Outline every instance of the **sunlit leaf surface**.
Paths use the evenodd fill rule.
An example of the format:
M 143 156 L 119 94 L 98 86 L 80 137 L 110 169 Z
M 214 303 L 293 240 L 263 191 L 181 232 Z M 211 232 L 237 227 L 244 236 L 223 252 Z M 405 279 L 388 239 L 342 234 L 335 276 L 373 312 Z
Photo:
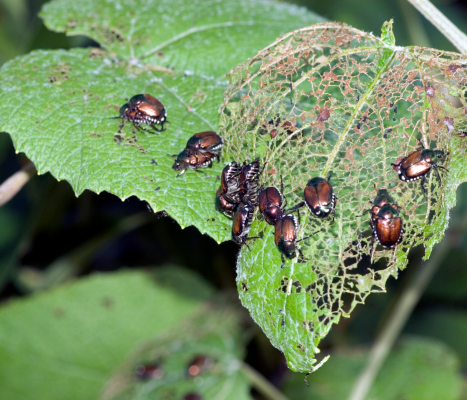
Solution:
M 241 300 L 275 346 L 284 352 L 291 369 L 306 372 L 313 369 L 319 342 L 342 315 L 346 316 L 373 291 L 384 292 L 387 279 L 406 267 L 408 250 L 417 245 L 425 246 L 427 258 L 447 227 L 450 208 L 454 205 L 456 187 L 467 179 L 465 159 L 467 145 L 459 133 L 466 130 L 465 107 L 467 60 L 458 54 L 423 48 L 402 48 L 395 45 L 391 24 L 384 24 L 382 38 L 337 23 L 322 23 L 286 34 L 247 62 L 232 70 L 222 112 L 221 133 L 227 139 L 226 152 L 229 159 L 260 157 L 265 166 L 261 179 L 262 186 L 279 186 L 282 175 L 289 207 L 304 200 L 304 186 L 314 176 L 329 178 L 338 198 L 335 218 L 320 219 L 312 215 L 306 208 L 302 209 L 298 239 L 317 233 L 299 244 L 304 256 L 289 260 L 281 269 L 281 259 L 273 238 L 274 229 L 257 216 L 251 235 L 263 238 L 249 243 L 251 251 L 244 247 L 239 258 L 237 282 Z M 387 189 L 399 206 L 405 232 L 402 243 L 393 250 L 372 245 L 368 211 L 378 189 Z M 401 156 L 405 156 L 421 148 L 421 143 L 428 148 L 442 150 L 445 155 L 439 162 L 440 182 L 434 170 L 428 177 L 426 186 L 429 193 L 425 196 L 418 181 L 402 182 L 391 165 Z M 269 133 L 277 128 L 277 136 Z
M 67 51 L 36 51 L 5 64 L 0 71 L 0 83 L 3 93 L 0 99 L 0 130 L 10 133 L 17 151 L 25 153 L 34 163 L 40 173 L 51 172 L 57 179 L 69 181 L 77 195 L 88 189 L 98 193 L 108 191 L 124 199 L 134 195 L 147 202 L 154 211 L 165 210 L 184 227 L 192 224 L 218 241 L 230 240 L 230 222 L 216 213 L 214 206 L 214 195 L 219 182 L 214 178 L 220 174 L 223 165 L 217 163 L 207 171 L 209 178 L 190 170 L 178 179 L 172 169 L 173 159 L 167 154 L 179 154 L 194 133 L 207 130 L 217 130 L 219 106 L 226 86 L 225 75 L 230 68 L 243 61 L 284 32 L 318 21 L 318 17 L 304 9 L 271 1 L 230 1 L 213 2 L 124 0 L 112 2 L 101 0 L 55 0 L 46 5 L 40 14 L 48 27 L 72 35 L 83 34 L 98 42 L 104 48 L 74 49 Z M 169 122 L 165 131 L 159 134 L 136 132 L 129 122 L 118 135 L 120 119 L 111 119 L 119 115 L 118 109 L 137 93 L 148 93 L 158 98 L 167 109 Z

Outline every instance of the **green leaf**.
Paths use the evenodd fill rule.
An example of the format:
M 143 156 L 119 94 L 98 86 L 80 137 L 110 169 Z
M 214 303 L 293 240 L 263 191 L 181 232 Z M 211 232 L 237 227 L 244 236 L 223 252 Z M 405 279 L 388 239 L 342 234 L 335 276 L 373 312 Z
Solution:
M 317 21 L 318 17 L 300 8 L 269 1 L 223 1 L 219 3 L 182 1 L 87 1 L 56 0 L 45 6 L 41 14 L 48 26 L 71 35 L 82 34 L 98 41 L 105 49 L 74 49 L 70 51 L 36 51 L 5 64 L 0 71 L 0 83 L 4 94 L 0 100 L 0 130 L 10 133 L 17 151 L 25 153 L 34 163 L 40 173 L 51 172 L 55 178 L 69 181 L 77 195 L 87 189 L 97 192 L 108 191 L 124 199 L 134 195 L 148 203 L 154 211 L 165 210 L 183 226 L 193 225 L 219 242 L 230 239 L 230 222 L 214 210 L 214 195 L 219 183 L 214 177 L 220 174 L 223 165 L 216 163 L 209 172 L 209 180 L 191 170 L 178 178 L 172 169 L 173 159 L 166 154 L 177 154 L 184 148 L 189 137 L 198 131 L 217 130 L 219 107 L 225 87 L 225 73 L 236 64 L 242 61 L 286 31 Z M 167 129 L 159 135 L 141 132 L 134 133 L 130 123 L 125 125 L 122 135 L 118 134 L 119 124 L 118 111 L 127 99 L 138 93 L 149 93 L 157 97 L 168 111 Z
M 449 211 L 455 204 L 456 187 L 467 180 L 465 139 L 454 129 L 448 129 L 446 117 L 452 118 L 450 125 L 460 127 L 465 120 L 466 59 L 458 54 L 423 48 L 406 48 L 394 46 L 389 23 L 383 29 L 383 39 L 339 23 L 322 23 L 291 32 L 257 54 L 252 60 L 233 69 L 229 75 L 230 82 L 221 111 L 221 133 L 226 140 L 225 151 L 227 159 L 252 160 L 259 155 L 265 165 L 261 185 L 280 187 L 282 175 L 288 208 L 304 200 L 303 190 L 311 177 L 329 178 L 338 198 L 335 218 L 318 219 L 306 209 L 302 209 L 298 240 L 313 235 L 299 244 L 304 256 L 289 260 L 282 269 L 281 256 L 273 241 L 274 228 L 259 217 L 253 222 L 251 235 L 263 238 L 249 243 L 250 251 L 243 249 L 238 260 L 237 286 L 243 303 L 274 345 L 284 352 L 291 370 L 307 372 L 314 370 L 319 343 L 341 316 L 345 317 L 372 292 L 384 292 L 387 279 L 406 267 L 408 250 L 417 245 L 425 246 L 425 259 L 429 257 L 434 244 L 440 241 L 449 222 Z M 368 211 L 378 189 L 387 189 L 400 207 L 404 231 L 402 243 L 392 250 L 372 246 Z M 434 171 L 427 178 L 428 197 L 424 195 L 419 181 L 403 182 L 391 165 L 399 158 L 420 149 L 419 138 L 428 148 L 444 150 L 445 156 L 439 162 L 441 182 Z M 274 127 L 278 132 L 273 138 L 268 134 Z
M 439 400 L 458 400 L 460 395 L 462 386 L 462 379 L 459 362 L 455 354 L 444 344 L 435 340 L 414 337 L 404 339 L 388 357 L 384 365 L 379 373 L 369 394 L 367 399 L 390 400 Z M 313 400 L 344 399 L 349 395 L 360 371 L 365 367 L 368 352 L 342 352 L 334 354 L 329 361 L 317 372 L 311 375 L 308 379 L 310 387 L 306 387 L 303 381 L 303 375 L 297 374 L 290 375 L 284 386 L 284 393 L 293 399 L 308 398 L 311 392 Z
M 128 60 L 143 59 L 144 63 L 173 68 L 179 71 L 187 70 L 203 75 L 222 78 L 230 68 L 250 57 L 260 48 L 268 44 L 281 34 L 293 29 L 322 20 L 315 14 L 297 6 L 270 1 L 229 0 L 220 2 L 204 1 L 198 3 L 186 0 L 138 1 L 126 0 L 115 2 L 86 0 L 78 3 L 68 0 L 55 0 L 44 6 L 41 14 L 47 27 L 52 30 L 65 32 L 69 35 L 86 35 L 100 43 L 103 47 Z
M 111 371 L 127 357 L 137 343 L 173 329 L 181 321 L 199 311 L 203 301 L 213 292 L 198 276 L 170 265 L 167 269 L 175 269 L 178 275 L 177 282 L 191 280 L 192 291 L 197 291 L 197 297 L 180 296 L 179 292 L 170 288 L 167 282 L 167 274 L 163 268 L 153 277 L 141 272 L 125 272 L 109 275 L 96 275 L 71 284 L 63 285 L 59 289 L 4 304 L 0 311 L 0 389 L 0 398 L 11 400 L 33 398 L 37 400 L 72 399 L 90 399 L 98 396 Z M 160 284 L 158 278 L 161 273 L 164 284 Z
M 404 331 L 409 334 L 424 335 L 442 341 L 455 351 L 459 358 L 463 366 L 467 366 L 467 349 L 465 345 L 465 340 L 467 333 L 467 313 L 459 310 L 437 309 L 432 309 L 416 313 L 409 321 Z
M 102 396 L 103 400 L 111 399 L 128 400 L 132 399 L 145 400 L 157 399 L 174 400 L 181 399 L 186 393 L 197 392 L 203 399 L 236 400 L 251 399 L 249 384 L 241 369 L 242 344 L 240 338 L 240 329 L 239 316 L 224 307 L 222 311 L 209 305 L 191 319 L 184 322 L 182 326 L 158 338 L 143 345 L 121 366 L 117 369 L 107 384 Z M 136 376 L 135 369 L 148 364 L 157 365 L 160 371 L 158 376 L 151 379 L 144 380 Z M 188 376 L 188 368 L 194 359 L 201 356 L 205 361 L 201 365 L 201 371 L 194 377 Z

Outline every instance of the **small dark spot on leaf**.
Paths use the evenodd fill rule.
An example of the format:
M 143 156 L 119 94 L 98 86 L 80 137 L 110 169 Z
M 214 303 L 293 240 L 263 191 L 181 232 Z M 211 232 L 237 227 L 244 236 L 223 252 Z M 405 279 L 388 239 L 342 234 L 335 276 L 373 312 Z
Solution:
M 392 131 L 392 128 L 390 128 L 386 131 L 389 133 L 393 132 Z
M 60 318 L 64 317 L 65 313 L 65 310 L 62 308 L 55 308 L 54 311 L 54 315 L 56 318 Z
M 114 307 L 115 302 L 112 298 L 108 297 L 103 297 L 101 301 L 103 306 L 108 309 L 110 309 Z
M 249 289 L 245 282 L 242 282 L 241 285 L 241 289 L 246 292 L 249 290 Z
M 160 187 L 156 187 L 155 190 L 155 191 L 159 191 L 160 189 Z
M 435 93 L 435 87 L 433 86 L 426 86 L 425 90 L 427 95 L 427 96 L 432 97 L 434 97 Z
M 388 135 L 386 133 L 382 136 L 386 139 L 387 139 Z
M 359 122 L 357 125 L 357 126 L 358 131 L 361 127 L 361 125 Z
M 449 71 L 454 72 L 458 71 L 456 70 L 462 67 L 459 65 L 452 64 L 448 66 L 449 70 Z
M 330 115 L 330 111 L 327 109 L 323 109 L 319 111 L 318 120 L 322 122 L 323 122 L 329 119 Z
M 393 121 L 396 121 L 396 118 L 393 118 Z
M 299 344 L 298 346 L 297 344 L 297 348 L 303 353 L 305 353 L 305 347 L 303 345 Z
M 153 159 L 151 161 L 152 166 L 153 165 L 158 165 L 157 161 Z
M 398 108 L 396 107 L 398 106 L 394 107 L 394 113 L 397 113 Z

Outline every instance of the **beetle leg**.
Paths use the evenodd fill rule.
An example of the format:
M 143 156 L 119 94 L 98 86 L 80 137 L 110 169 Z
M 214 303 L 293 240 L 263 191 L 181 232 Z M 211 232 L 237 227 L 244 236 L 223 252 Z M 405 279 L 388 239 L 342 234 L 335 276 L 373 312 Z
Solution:
M 297 210 L 301 208 L 305 205 L 305 202 L 301 202 L 291 208 L 288 209 L 283 212 L 286 213 L 290 213 L 288 212 L 293 211 Z
M 307 236 L 297 241 L 297 243 L 298 243 L 307 239 L 311 237 L 317 233 L 321 231 L 319 230 L 317 231 L 316 231 L 310 235 Z
M 177 173 L 176 178 L 180 176 L 186 172 L 186 168 L 185 170 L 182 170 L 178 175 Z
M 282 262 L 281 267 L 282 269 L 285 265 L 285 259 L 283 254 L 281 252 L 281 258 Z
M 438 166 L 434 164 L 432 167 L 435 171 L 440 184 L 442 183 L 440 175 L 438 170 Z
M 194 170 L 194 171 L 199 173 L 203 173 L 207 179 L 208 177 L 209 179 L 209 176 L 205 171 L 197 169 Z
M 281 191 L 280 192 L 282 197 L 284 201 L 283 208 L 286 208 L 287 204 L 287 199 L 284 195 L 284 191 L 283 178 L 281 173 L 280 177 L 281 185 L 280 187 Z
M 125 123 L 125 121 L 122 117 L 122 120 L 120 124 L 119 125 L 118 133 L 121 133 Z
M 426 197 L 428 197 L 428 193 L 426 188 L 425 186 L 425 182 L 426 176 L 424 176 L 426 175 L 422 176 L 421 181 L 421 186 L 424 193 Z
M 176 158 L 177 156 L 178 158 L 178 154 L 174 154 L 170 155 L 172 154 L 167 154 L 167 156 Z
M 298 250 L 300 257 L 301 258 L 296 261 L 299 263 L 304 263 L 308 261 L 305 258 L 303 253 L 300 248 L 296 249 Z

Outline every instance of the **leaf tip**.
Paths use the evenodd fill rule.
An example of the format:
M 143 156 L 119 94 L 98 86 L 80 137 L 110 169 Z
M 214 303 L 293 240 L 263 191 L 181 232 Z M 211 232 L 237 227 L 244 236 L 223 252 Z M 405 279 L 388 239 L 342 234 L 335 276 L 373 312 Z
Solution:
M 393 31 L 393 19 L 390 20 L 385 22 L 384 23 L 381 30 L 381 38 L 384 43 L 390 46 L 395 46 L 395 37 Z

